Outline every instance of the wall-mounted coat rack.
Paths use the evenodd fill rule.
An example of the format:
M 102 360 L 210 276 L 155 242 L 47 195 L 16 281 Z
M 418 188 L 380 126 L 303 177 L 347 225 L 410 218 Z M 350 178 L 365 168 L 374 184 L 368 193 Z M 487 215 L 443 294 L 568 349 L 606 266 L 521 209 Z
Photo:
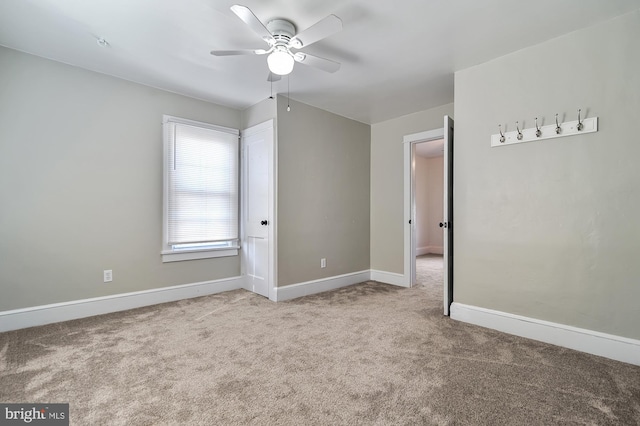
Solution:
M 541 140 L 575 135 L 585 133 L 597 132 L 598 128 L 598 117 L 583 119 L 579 118 L 581 110 L 578 110 L 578 120 L 569 122 L 559 123 L 557 113 L 555 117 L 555 123 L 539 127 L 537 117 L 535 120 L 535 127 L 524 129 L 519 129 L 519 123 L 516 121 L 516 130 L 502 133 L 502 126 L 499 124 L 499 133 L 491 136 L 491 147 L 496 147 Z

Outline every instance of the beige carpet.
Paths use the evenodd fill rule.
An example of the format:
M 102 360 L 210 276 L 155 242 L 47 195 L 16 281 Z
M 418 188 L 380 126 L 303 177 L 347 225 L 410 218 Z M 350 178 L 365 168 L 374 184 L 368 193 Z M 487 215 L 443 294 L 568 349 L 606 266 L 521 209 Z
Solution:
M 422 284 L 410 290 L 372 282 L 277 304 L 243 290 L 59 324 L 0 334 L 0 402 L 69 402 L 73 425 L 247 424 L 264 425 L 340 424 L 539 425 L 558 424 L 579 425 L 640 424 L 640 367 L 625 364 L 453 321 L 441 315 L 442 258 L 425 256 L 419 259 L 418 276 Z

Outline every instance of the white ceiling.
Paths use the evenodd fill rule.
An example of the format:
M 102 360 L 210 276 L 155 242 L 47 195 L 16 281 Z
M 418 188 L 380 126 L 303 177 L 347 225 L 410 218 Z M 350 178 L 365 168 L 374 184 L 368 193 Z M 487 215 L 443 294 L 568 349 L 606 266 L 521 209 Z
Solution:
M 333 75 L 298 63 L 290 77 L 290 92 L 293 99 L 366 123 L 374 123 L 452 102 L 454 72 L 640 8 L 637 0 L 440 0 L 71 0 L 1 0 L 0 5 L 0 45 L 129 80 L 240 109 L 252 106 L 270 95 L 265 56 L 213 57 L 210 50 L 265 48 L 265 44 L 228 9 L 237 1 L 249 7 L 264 23 L 275 18 L 286 18 L 303 30 L 331 13 L 343 20 L 343 31 L 308 47 L 304 51 L 341 62 L 342 68 Z M 274 93 L 287 93 L 287 77 L 274 84 Z M 102 36 L 111 46 L 102 49 L 95 41 Z M 586 51 L 589 46 L 575 46 Z

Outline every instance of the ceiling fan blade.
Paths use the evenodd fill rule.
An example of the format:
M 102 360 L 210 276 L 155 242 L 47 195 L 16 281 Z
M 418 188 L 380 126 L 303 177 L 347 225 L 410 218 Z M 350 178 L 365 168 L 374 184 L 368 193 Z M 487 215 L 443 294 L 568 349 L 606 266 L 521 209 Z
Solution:
M 297 52 L 294 56 L 294 58 L 297 62 L 314 67 L 315 67 L 327 72 L 334 73 L 340 69 L 341 64 L 335 61 L 308 54 L 301 52 Z
M 308 46 L 316 42 L 342 30 L 342 23 L 341 19 L 334 15 L 330 15 L 293 37 L 289 43 L 289 46 L 298 49 Z
M 263 49 L 258 49 L 254 50 L 214 50 L 209 53 L 215 56 L 224 56 L 245 55 L 262 55 L 268 53 L 268 51 Z
M 266 42 L 269 43 L 273 40 L 273 36 L 269 31 L 263 24 L 248 7 L 240 5 L 231 5 L 231 10 L 257 34 Z
M 279 75 L 275 74 L 271 72 L 270 71 L 267 80 L 267 81 L 272 82 L 278 81 L 281 80 L 282 77 Z

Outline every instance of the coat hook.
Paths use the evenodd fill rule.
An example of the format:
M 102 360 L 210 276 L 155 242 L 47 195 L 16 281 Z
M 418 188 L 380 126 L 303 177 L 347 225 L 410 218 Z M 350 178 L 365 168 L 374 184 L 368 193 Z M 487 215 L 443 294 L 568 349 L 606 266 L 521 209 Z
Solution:
M 500 139 L 499 139 L 501 143 L 504 143 L 505 142 L 505 138 L 504 134 L 503 134 L 501 129 L 501 125 L 499 125 L 499 127 Z
M 518 120 L 517 122 L 516 120 L 517 137 L 518 140 L 522 140 L 523 139 L 523 135 L 519 128 Z
M 535 133 L 536 137 L 540 137 L 542 133 L 538 125 L 537 120 L 537 116 L 535 119 L 536 132 Z
M 583 129 L 583 124 L 581 120 L 580 113 L 581 113 L 581 109 L 578 109 L 578 119 L 577 130 L 580 131 Z
M 556 126 L 556 130 L 555 128 L 556 134 L 560 134 L 561 132 L 561 128 L 559 124 L 558 123 L 558 114 L 555 115 Z

